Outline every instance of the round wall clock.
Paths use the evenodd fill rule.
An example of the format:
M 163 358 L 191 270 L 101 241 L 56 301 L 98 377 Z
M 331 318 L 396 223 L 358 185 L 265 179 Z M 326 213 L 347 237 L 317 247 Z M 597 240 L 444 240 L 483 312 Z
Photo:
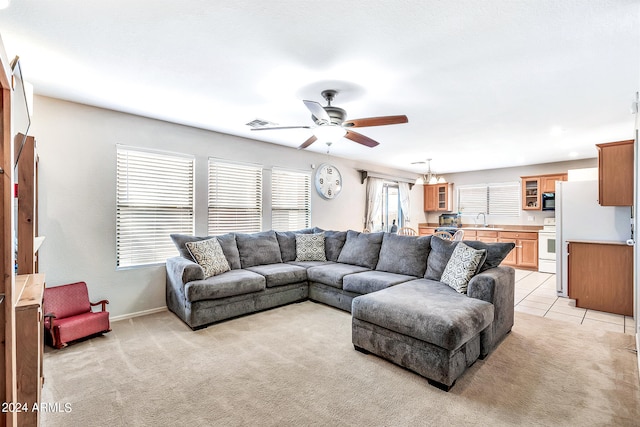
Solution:
M 318 168 L 315 175 L 315 187 L 319 195 L 325 199 L 331 200 L 338 196 L 342 188 L 342 178 L 340 172 L 335 166 L 328 163 L 323 163 Z

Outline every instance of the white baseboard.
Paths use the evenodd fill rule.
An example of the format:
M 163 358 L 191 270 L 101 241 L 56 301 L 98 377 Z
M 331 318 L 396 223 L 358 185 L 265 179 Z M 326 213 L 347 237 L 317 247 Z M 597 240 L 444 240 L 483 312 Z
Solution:
M 115 322 L 132 318 L 153 314 L 161 312 L 168 310 L 166 306 L 164 307 L 160 307 L 152 309 L 127 314 L 113 317 L 109 317 L 111 322 Z

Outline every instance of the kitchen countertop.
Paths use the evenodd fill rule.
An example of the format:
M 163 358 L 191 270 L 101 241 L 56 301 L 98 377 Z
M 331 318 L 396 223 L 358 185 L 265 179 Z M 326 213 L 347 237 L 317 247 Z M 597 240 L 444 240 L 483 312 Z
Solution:
M 532 225 L 492 225 L 489 227 L 477 227 L 469 224 L 465 225 L 464 224 L 459 228 L 463 230 L 490 231 L 509 231 L 532 232 L 536 232 L 542 229 L 542 226 Z M 419 223 L 418 226 L 420 228 L 436 228 L 441 227 L 437 224 L 431 223 Z
M 624 241 L 604 241 L 584 240 L 567 240 L 568 243 L 572 243 L 593 244 L 613 245 L 617 245 L 628 246 L 626 242 Z

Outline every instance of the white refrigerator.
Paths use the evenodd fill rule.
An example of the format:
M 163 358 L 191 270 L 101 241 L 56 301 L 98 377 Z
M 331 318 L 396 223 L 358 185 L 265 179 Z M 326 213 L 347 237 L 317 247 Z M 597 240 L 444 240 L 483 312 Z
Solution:
M 556 183 L 555 209 L 556 223 L 556 240 L 557 254 L 556 270 L 557 292 L 559 296 L 568 296 L 568 240 L 620 241 L 625 242 L 631 238 L 631 207 L 603 207 L 598 204 L 598 180 L 588 180 L 586 181 L 569 181 Z

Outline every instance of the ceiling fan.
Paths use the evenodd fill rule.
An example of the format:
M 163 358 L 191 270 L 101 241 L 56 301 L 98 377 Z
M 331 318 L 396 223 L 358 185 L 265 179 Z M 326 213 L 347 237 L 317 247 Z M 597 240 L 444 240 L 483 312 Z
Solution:
M 312 129 L 314 134 L 297 148 L 302 149 L 306 148 L 319 139 L 327 141 L 334 141 L 343 137 L 368 147 L 375 147 L 380 143 L 357 132 L 350 130 L 352 128 L 367 127 L 387 125 L 408 123 L 408 119 L 406 115 L 387 116 L 346 120 L 346 111 L 341 108 L 330 105 L 338 92 L 335 90 L 325 90 L 320 93 L 327 102 L 327 106 L 323 106 L 316 101 L 303 100 L 303 102 L 312 114 L 312 119 L 316 126 L 284 126 L 272 127 L 252 128 L 251 131 L 303 128 Z

